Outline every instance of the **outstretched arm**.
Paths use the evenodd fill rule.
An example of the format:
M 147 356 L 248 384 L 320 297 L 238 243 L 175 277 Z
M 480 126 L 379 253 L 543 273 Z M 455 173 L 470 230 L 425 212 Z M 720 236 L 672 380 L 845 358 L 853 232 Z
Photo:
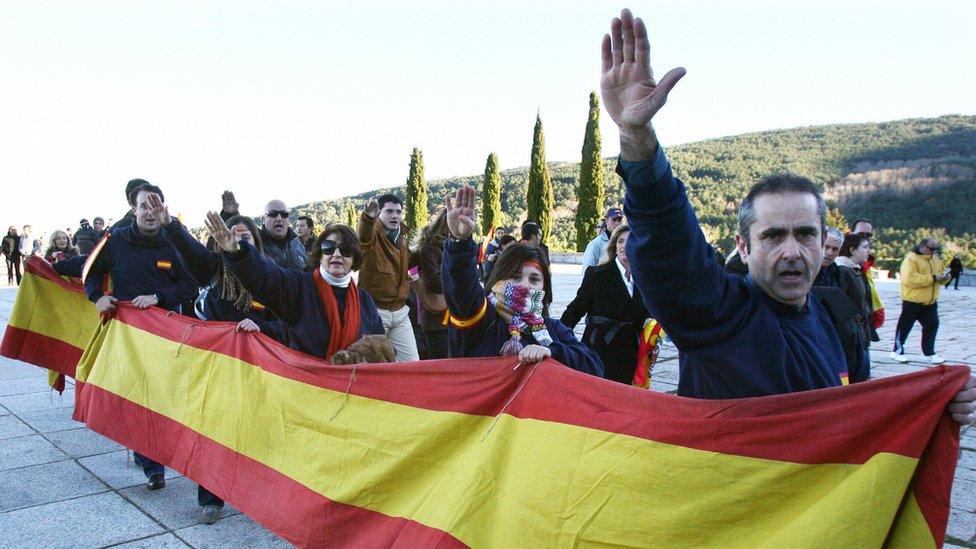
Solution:
M 468 319 L 476 317 L 485 305 L 485 292 L 478 278 L 476 261 L 477 247 L 472 237 L 475 217 L 475 193 L 473 187 L 465 186 L 456 192 L 453 203 L 449 195 L 445 197 L 448 227 L 453 238 L 445 242 L 444 259 L 442 266 L 442 281 L 445 298 L 451 314 L 460 319 Z
M 302 301 L 302 277 L 307 275 L 301 271 L 290 269 L 283 269 L 258 253 L 257 249 L 245 243 L 238 242 L 217 212 L 209 212 L 205 221 L 207 227 L 218 246 L 222 250 L 226 267 L 233 272 L 253 297 L 265 305 L 280 318 L 286 321 L 291 321 L 300 309 Z
M 651 316 L 657 318 L 679 346 L 685 348 L 708 344 L 718 337 L 727 337 L 734 333 L 743 317 L 741 305 L 746 296 L 742 288 L 733 284 L 715 260 L 713 249 L 707 243 L 681 183 L 674 178 L 663 150 L 659 146 L 650 121 L 664 105 L 672 88 L 685 73 L 683 68 L 672 69 L 658 84 L 654 79 L 650 64 L 647 32 L 643 22 L 625 9 L 611 24 L 611 34 L 604 37 L 602 47 L 603 74 L 600 84 L 605 106 L 619 129 L 621 152 L 618 171 L 624 179 L 626 187 L 625 212 L 632 231 L 626 248 L 632 263 L 634 276 Z

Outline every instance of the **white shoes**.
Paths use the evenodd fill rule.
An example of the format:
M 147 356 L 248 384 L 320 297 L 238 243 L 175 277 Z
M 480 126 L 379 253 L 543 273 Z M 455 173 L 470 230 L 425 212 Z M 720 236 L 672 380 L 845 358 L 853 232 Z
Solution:
M 902 354 L 893 351 L 889 353 L 889 357 L 893 360 L 900 363 L 908 363 L 909 359 L 903 354 Z M 946 360 L 937 354 L 926 357 L 929 362 L 934 365 L 938 365 L 944 363 Z
M 889 355 L 890 358 L 895 361 L 901 363 L 905 363 L 909 362 L 908 358 L 905 355 L 892 351 Z

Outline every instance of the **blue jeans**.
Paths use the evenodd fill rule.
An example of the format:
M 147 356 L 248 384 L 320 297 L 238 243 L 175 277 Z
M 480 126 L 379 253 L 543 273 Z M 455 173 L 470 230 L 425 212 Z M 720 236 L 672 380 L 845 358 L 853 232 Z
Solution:
M 164 474 L 164 466 L 142 455 L 137 452 L 133 452 L 134 456 L 134 460 L 137 465 L 143 468 L 144 473 L 148 479 L 153 475 L 158 474 Z

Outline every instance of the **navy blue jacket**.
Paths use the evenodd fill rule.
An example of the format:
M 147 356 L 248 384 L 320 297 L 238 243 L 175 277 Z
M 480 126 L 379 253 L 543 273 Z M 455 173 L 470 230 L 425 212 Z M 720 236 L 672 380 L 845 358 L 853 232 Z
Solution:
M 179 220 L 174 218 L 171 223 L 163 228 L 163 232 L 176 251 L 188 273 L 195 279 L 198 286 L 206 289 L 206 295 L 198 299 L 197 305 L 203 305 L 203 319 L 239 322 L 246 318 L 255 322 L 263 332 L 282 342 L 288 344 L 281 331 L 283 327 L 261 303 L 253 303 L 249 310 L 243 311 L 234 306 L 233 302 L 223 299 L 220 283 L 210 285 L 220 271 L 221 259 L 218 254 L 209 250 L 188 232 Z
M 284 325 L 288 335 L 286 343 L 290 347 L 301 352 L 321 358 L 325 358 L 330 338 L 330 325 L 324 307 L 319 297 L 312 273 L 279 267 L 271 260 L 260 255 L 256 248 L 245 242 L 241 242 L 241 251 L 233 253 L 222 252 L 225 264 L 240 280 L 256 300 L 260 301 L 278 317 Z M 366 291 L 358 288 L 360 305 L 360 335 L 385 333 L 373 299 Z M 344 310 L 346 288 L 333 288 L 341 314 Z
M 52 264 L 52 268 L 60 275 L 78 278 L 82 277 L 83 268 L 88 256 L 85 254 L 81 254 Z
M 827 313 L 817 301 L 808 295 L 806 305 L 800 309 L 780 303 L 765 294 L 749 276 L 741 277 L 727 273 L 717 261 L 701 230 L 682 183 L 674 178 L 663 150 L 660 146 L 653 160 L 639 162 L 620 160 L 618 170 L 626 183 L 625 212 L 631 232 L 626 246 L 635 278 L 651 316 L 657 319 L 679 349 L 680 372 L 678 395 L 714 399 L 770 395 L 837 386 L 848 369 L 840 341 Z
M 478 322 L 464 329 L 456 328 L 453 324 L 449 328 L 451 357 L 476 357 L 499 356 L 500 347 L 511 337 L 506 324 L 490 304 L 486 305 L 486 293 L 478 277 L 476 261 L 477 247 L 472 238 L 456 242 L 449 238 L 445 243 L 442 267 L 443 290 L 452 316 L 461 319 L 470 319 L 476 317 L 484 306 L 484 314 Z M 552 358 L 573 369 L 602 377 L 604 373 L 604 365 L 596 352 L 582 344 L 569 329 L 557 319 L 546 317 L 545 324 L 553 341 L 550 347 Z M 523 334 L 521 341 L 523 345 L 537 344 L 532 336 Z
M 194 280 L 184 269 L 175 251 L 161 232 L 151 236 L 140 235 L 134 225 L 111 231 L 107 241 L 98 254 L 90 259 L 91 265 L 85 283 L 86 294 L 93 303 L 104 295 L 103 286 L 106 275 L 111 277 L 112 295 L 119 300 L 131 300 L 141 295 L 157 295 L 160 299 L 158 306 L 168 310 L 176 310 L 181 303 L 194 298 L 197 294 L 197 286 Z

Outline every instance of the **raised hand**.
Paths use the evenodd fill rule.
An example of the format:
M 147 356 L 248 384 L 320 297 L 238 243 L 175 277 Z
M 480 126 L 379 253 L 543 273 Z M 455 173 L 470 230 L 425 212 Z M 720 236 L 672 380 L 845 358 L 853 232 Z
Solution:
M 379 207 L 378 203 L 375 199 L 371 199 L 364 210 L 364 212 L 369 218 L 375 219 L 378 215 L 379 211 Z
M 211 211 L 207 215 L 205 221 L 205 225 L 218 246 L 221 249 L 228 252 L 235 252 L 240 250 L 240 246 L 233 234 L 219 214 Z
M 167 226 L 171 223 L 172 219 L 168 211 L 168 207 L 164 205 L 160 197 L 154 193 L 149 193 L 147 196 L 147 205 L 149 206 L 151 214 L 157 219 L 162 226 Z
M 471 186 L 465 185 L 457 190 L 453 204 L 450 195 L 445 196 L 445 203 L 447 214 L 447 223 L 450 231 L 454 238 L 459 239 L 470 238 L 474 231 L 476 210 L 475 191 Z
M 226 189 L 222 194 L 222 211 L 228 214 L 239 215 L 239 205 L 235 198 L 234 193 Z
M 620 18 L 614 18 L 611 24 L 611 34 L 603 36 L 601 91 L 604 105 L 612 119 L 621 129 L 645 127 L 666 102 L 669 92 L 686 72 L 684 68 L 676 68 L 667 73 L 659 84 L 655 80 L 650 65 L 650 48 L 645 25 L 641 19 L 635 19 L 629 10 L 623 9 Z

